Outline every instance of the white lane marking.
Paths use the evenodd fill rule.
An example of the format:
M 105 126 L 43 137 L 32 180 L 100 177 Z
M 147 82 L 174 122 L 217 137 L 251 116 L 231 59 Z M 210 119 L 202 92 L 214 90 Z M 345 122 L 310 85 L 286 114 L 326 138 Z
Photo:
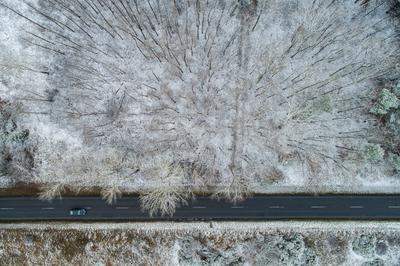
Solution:
M 245 208 L 242 206 L 233 206 L 230 208 L 238 209 Z
M 269 206 L 270 209 L 282 209 L 285 207 L 283 206 Z
M 354 206 L 350 206 L 351 209 L 361 209 L 365 207 L 363 206 L 356 205 Z
M 326 208 L 326 206 L 311 206 L 312 209 L 321 209 Z
M 194 206 L 191 208 L 202 209 L 206 208 L 208 207 L 202 206 Z
M 116 207 L 116 209 L 129 209 L 129 207 L 125 207 L 121 206 L 120 207 Z
M 0 210 L 14 210 L 14 208 L 8 208 L 2 207 L 4 208 L 0 208 Z
M 93 208 L 91 207 L 84 207 L 84 208 L 89 210 Z
M 47 210 L 52 210 L 55 208 L 53 207 L 44 207 L 40 209 Z
M 398 205 L 394 206 L 388 206 L 388 208 L 389 208 L 393 209 L 391 208 L 395 209 L 396 207 L 396 209 L 399 208 L 400 208 L 400 206 L 396 206 Z

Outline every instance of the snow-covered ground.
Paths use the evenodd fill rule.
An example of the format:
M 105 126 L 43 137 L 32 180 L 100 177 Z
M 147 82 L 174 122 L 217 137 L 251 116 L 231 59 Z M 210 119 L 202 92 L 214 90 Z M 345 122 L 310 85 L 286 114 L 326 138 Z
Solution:
M 35 163 L 30 182 L 59 185 L 117 187 L 132 191 L 139 191 L 168 186 L 184 186 L 185 190 L 208 190 L 215 187 L 229 188 L 235 191 L 280 192 L 310 191 L 347 192 L 400 192 L 400 180 L 385 162 L 367 162 L 360 157 L 360 149 L 369 142 L 383 143 L 377 119 L 368 112 L 372 104 L 371 92 L 380 80 L 397 78 L 400 72 L 398 68 L 398 23 L 388 12 L 393 1 L 327 1 L 323 0 L 195 1 L 54 1 L 32 0 L 24 1 L 0 0 L 0 98 L 22 106 L 18 127 L 29 129 L 31 138 L 36 145 L 34 157 Z
M 400 258 L 400 224 L 392 222 L 248 222 L 215 222 L 211 223 L 163 223 L 79 224 L 74 223 L 26 224 L 0 224 L 0 260 L 6 265 L 154 265 L 311 265 L 376 265 L 397 265 Z

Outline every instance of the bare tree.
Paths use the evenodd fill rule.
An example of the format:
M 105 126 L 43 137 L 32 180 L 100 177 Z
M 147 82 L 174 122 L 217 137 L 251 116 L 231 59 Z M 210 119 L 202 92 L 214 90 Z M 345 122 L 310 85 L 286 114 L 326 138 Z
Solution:
M 252 194 L 252 190 L 250 186 L 249 179 L 245 178 L 241 176 L 234 176 L 228 186 L 224 186 L 217 190 L 213 195 L 214 198 L 219 199 L 224 199 L 229 201 L 235 204 L 246 199 L 247 198 Z
M 157 177 L 157 182 L 153 188 L 140 195 L 140 200 L 142 209 L 148 212 L 150 216 L 159 214 L 163 216 L 167 215 L 172 216 L 177 206 L 188 204 L 187 201 L 192 197 L 191 186 L 185 186 L 185 178 L 183 168 L 169 163 L 164 162 L 156 168 L 155 173 Z
M 141 205 L 143 210 L 148 212 L 150 216 L 153 216 L 159 214 L 162 216 L 171 216 L 175 213 L 176 207 L 186 205 L 187 201 L 190 197 L 188 192 L 182 189 L 175 187 L 165 186 L 161 186 L 140 195 L 140 199 Z
M 46 186 L 41 189 L 42 190 L 39 194 L 39 199 L 44 200 L 50 201 L 57 198 L 61 199 L 62 198 L 62 194 L 65 190 L 66 188 L 64 184 L 56 183 L 58 184 L 50 184 Z
M 116 202 L 116 200 L 122 196 L 122 193 L 119 187 L 117 186 L 111 186 L 101 190 L 101 194 L 103 199 L 106 200 L 106 203 L 111 205 L 112 204 Z

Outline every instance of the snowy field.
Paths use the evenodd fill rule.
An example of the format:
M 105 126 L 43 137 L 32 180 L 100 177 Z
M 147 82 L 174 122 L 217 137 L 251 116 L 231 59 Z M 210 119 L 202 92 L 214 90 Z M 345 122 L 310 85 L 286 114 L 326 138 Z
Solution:
M 397 130 L 400 126 L 399 77 L 400 73 L 398 31 L 399 2 L 394 1 L 254 0 L 163 1 L 59 0 L 0 0 L 0 107 L 2 111 L 2 156 L 1 160 L 2 186 L 18 181 L 39 183 L 45 186 L 45 197 L 55 197 L 67 187 L 77 190 L 93 186 L 104 187 L 103 194 L 111 200 L 124 191 L 135 191 L 150 196 L 143 201 L 151 203 L 155 196 L 169 197 L 173 201 L 187 199 L 192 192 L 206 191 L 235 201 L 252 192 L 400 192 L 400 182 L 396 170 L 400 171 L 400 148 Z
M 398 223 L 384 222 L 316 222 L 312 223 L 298 222 L 274 222 L 230 223 L 146 223 L 96 224 L 30 224 L 0 225 L 0 260 L 6 265 L 154 265 L 269 265 L 273 266 L 290 265 L 318 265 L 369 266 L 398 265 L 400 258 L 400 230 Z

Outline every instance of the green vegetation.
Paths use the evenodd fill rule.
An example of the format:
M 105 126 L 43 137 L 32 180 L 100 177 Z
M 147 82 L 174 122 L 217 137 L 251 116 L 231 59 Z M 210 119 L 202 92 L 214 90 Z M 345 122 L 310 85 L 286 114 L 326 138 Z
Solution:
M 395 86 L 393 86 L 393 92 L 398 96 L 400 96 L 400 82 L 399 80 Z
M 395 170 L 399 173 L 400 173 L 400 156 L 396 154 L 391 153 L 389 156 L 389 161 L 392 165 Z
M 400 173 L 400 149 L 399 151 L 400 143 L 400 91 L 400 81 L 398 81 L 393 83 L 389 82 L 385 86 L 378 94 L 377 99 L 370 110 L 371 113 L 377 116 L 382 124 L 381 131 L 385 139 L 383 147 L 375 145 L 366 145 L 362 151 L 363 158 L 364 158 L 370 161 L 379 161 L 383 159 L 385 153 L 388 154 L 387 159 L 397 173 Z
M 362 234 L 355 238 L 352 242 L 352 248 L 355 253 L 364 257 L 372 257 L 374 254 L 375 247 L 375 243 L 376 239 L 373 235 L 368 235 Z
M 293 119 L 298 120 L 305 120 L 313 116 L 313 115 L 317 115 L 323 113 L 328 113 L 332 112 L 333 108 L 333 105 L 331 97 L 327 95 L 325 95 L 321 97 L 314 100 L 310 102 L 308 101 L 300 106 L 298 111 L 292 116 Z
M 389 125 L 389 128 L 395 132 L 396 133 L 400 133 L 400 109 L 398 109 L 391 113 L 388 121 Z
M 279 256 L 279 260 L 282 265 L 316 265 L 316 255 L 314 251 L 306 246 L 303 238 L 300 234 L 294 233 L 296 234 L 284 236 L 281 241 L 277 243 L 277 249 Z
M 324 112 L 328 113 L 332 112 L 333 108 L 333 105 L 331 97 L 327 95 L 325 95 L 315 101 L 313 105 L 315 111 L 320 113 Z
M 362 150 L 362 155 L 364 159 L 370 161 L 375 162 L 379 161 L 383 159 L 385 153 L 381 146 L 378 144 L 367 144 L 369 145 L 365 145 Z
M 391 90 L 384 88 L 381 92 L 378 98 L 378 99 L 370 110 L 371 114 L 382 115 L 387 114 L 389 113 L 391 109 L 398 108 L 400 104 L 400 100 L 397 98 L 395 94 L 390 91 Z
M 16 116 L 18 113 L 18 107 L 0 99 L 0 175 L 11 175 L 16 171 L 20 171 L 32 167 L 33 161 L 32 157 L 29 151 L 29 146 L 28 142 L 29 132 L 28 130 L 19 128 L 16 121 Z
M 375 258 L 374 260 L 365 262 L 360 265 L 362 266 L 384 266 L 385 264 L 383 260 L 379 258 Z

